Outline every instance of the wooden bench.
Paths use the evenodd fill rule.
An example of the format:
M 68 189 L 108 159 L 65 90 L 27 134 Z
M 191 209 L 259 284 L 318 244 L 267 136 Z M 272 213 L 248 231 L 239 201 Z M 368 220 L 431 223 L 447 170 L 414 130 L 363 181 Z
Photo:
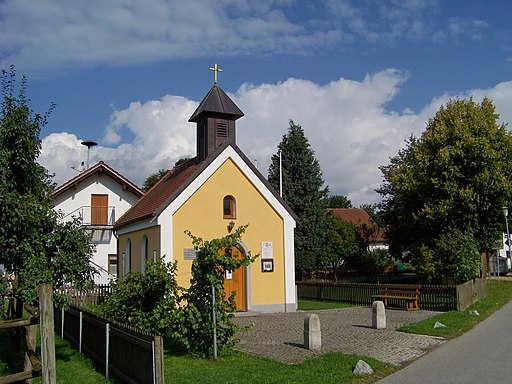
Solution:
M 382 286 L 380 290 L 380 294 L 376 295 L 372 295 L 371 297 L 377 299 L 382 299 L 385 307 L 388 307 L 388 299 L 392 299 L 401 300 L 405 301 L 406 306 L 406 310 L 410 311 L 415 310 L 419 310 L 419 306 L 418 302 L 420 285 L 387 284 Z

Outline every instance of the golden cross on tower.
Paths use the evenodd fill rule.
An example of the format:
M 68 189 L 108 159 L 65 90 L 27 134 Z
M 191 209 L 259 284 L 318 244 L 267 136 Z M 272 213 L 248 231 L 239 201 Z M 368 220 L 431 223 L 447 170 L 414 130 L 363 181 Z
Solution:
M 218 67 L 217 63 L 215 63 L 213 68 L 209 68 L 210 71 L 214 71 L 214 85 L 216 85 L 218 81 L 218 72 L 222 72 L 222 69 L 218 68 Z

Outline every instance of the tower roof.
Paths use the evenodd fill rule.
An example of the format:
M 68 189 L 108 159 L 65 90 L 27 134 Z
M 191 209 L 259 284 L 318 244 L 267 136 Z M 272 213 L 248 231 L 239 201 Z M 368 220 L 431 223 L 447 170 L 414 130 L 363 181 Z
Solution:
M 244 115 L 244 114 L 222 89 L 216 84 L 210 89 L 210 90 L 192 115 L 189 119 L 189 122 L 198 122 L 199 117 L 203 114 L 208 113 L 224 115 L 228 115 L 234 120 L 236 120 Z

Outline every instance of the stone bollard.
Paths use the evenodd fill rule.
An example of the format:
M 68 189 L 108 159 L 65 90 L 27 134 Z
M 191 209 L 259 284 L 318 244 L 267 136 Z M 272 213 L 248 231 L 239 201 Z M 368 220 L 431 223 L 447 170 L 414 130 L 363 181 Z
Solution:
M 377 329 L 385 329 L 386 327 L 386 320 L 385 307 L 383 302 L 381 301 L 374 301 L 372 305 L 372 328 Z
M 318 315 L 314 314 L 307 314 L 304 320 L 304 348 L 311 350 L 321 350 L 321 336 L 320 321 Z

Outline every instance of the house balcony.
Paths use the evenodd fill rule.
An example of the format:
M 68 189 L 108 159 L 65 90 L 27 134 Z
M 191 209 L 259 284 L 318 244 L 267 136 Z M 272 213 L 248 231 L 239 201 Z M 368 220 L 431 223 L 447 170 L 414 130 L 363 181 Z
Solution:
M 116 219 L 115 214 L 115 206 L 82 206 L 65 215 L 60 221 L 63 223 L 71 221 L 76 218 L 80 219 L 82 225 L 88 229 L 111 229 Z

